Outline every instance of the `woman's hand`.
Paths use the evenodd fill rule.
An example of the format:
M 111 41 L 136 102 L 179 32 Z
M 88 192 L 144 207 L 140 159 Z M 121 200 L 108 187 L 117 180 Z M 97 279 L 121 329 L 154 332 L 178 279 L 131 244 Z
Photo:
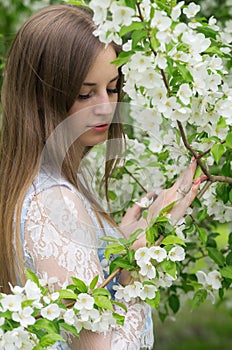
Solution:
M 146 221 L 141 215 L 143 208 L 136 204 L 128 210 L 123 219 L 121 223 L 120 227 L 127 237 L 137 229 L 141 228 L 145 229 L 148 223 L 152 217 L 156 217 L 162 209 L 174 202 L 176 202 L 172 208 L 169 212 L 171 219 L 174 224 L 180 220 L 184 215 L 196 196 L 200 186 L 201 181 L 205 180 L 206 176 L 204 175 L 193 181 L 194 174 L 196 169 L 197 163 L 195 159 L 193 159 L 187 168 L 183 171 L 174 184 L 171 188 L 162 191 L 152 204 L 150 206 L 148 210 L 148 217 Z M 138 241 L 136 245 L 143 246 L 146 244 L 145 235 L 143 232 L 138 238 Z M 145 195 L 149 199 L 154 197 L 156 193 L 152 192 Z

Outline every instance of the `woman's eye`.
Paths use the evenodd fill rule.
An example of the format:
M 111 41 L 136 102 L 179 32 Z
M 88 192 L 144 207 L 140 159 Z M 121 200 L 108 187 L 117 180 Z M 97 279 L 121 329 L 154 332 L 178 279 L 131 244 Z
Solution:
M 90 98 L 92 96 L 89 94 L 79 94 L 78 99 L 83 100 Z
M 112 89 L 107 89 L 108 94 L 114 94 L 118 93 L 118 89 L 116 88 Z

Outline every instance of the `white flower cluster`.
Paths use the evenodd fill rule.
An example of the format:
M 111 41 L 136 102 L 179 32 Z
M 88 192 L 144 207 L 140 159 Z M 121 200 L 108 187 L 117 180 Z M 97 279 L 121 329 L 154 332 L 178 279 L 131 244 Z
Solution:
M 30 280 L 28 280 L 23 288 L 17 286 L 11 289 L 13 294 L 0 294 L 0 311 L 2 316 L 0 318 L 0 349 L 8 350 L 23 349 L 30 350 L 40 343 L 35 333 L 28 331 L 28 326 L 35 325 L 36 321 L 38 317 L 34 317 L 36 309 L 39 314 L 39 319 L 45 319 L 49 321 L 62 320 L 69 326 L 74 326 L 77 332 L 80 332 L 83 328 L 95 332 L 106 332 L 116 324 L 116 320 L 113 316 L 113 311 L 107 309 L 95 308 L 95 301 L 93 297 L 86 293 L 82 293 L 78 294 L 77 300 L 71 309 L 59 306 L 60 298 L 59 293 L 48 289 L 48 291 L 44 296 L 39 286 Z M 6 324 L 10 324 L 11 320 L 15 322 L 14 327 L 8 329 Z M 42 286 L 44 281 L 40 280 Z
M 225 223 L 226 222 L 231 223 L 232 213 L 232 204 L 228 201 L 225 205 L 221 200 L 216 197 L 216 184 L 212 184 L 208 190 L 205 193 L 203 197 L 203 203 L 207 209 L 207 212 L 209 216 L 213 216 L 215 220 L 216 220 L 221 223 Z M 231 163 L 231 167 L 232 169 L 232 165 Z
M 98 27 L 95 33 L 107 45 L 112 39 L 121 44 L 122 28 L 132 25 L 136 28 L 140 28 L 128 39 L 124 37 L 123 50 L 124 54 L 122 70 L 125 77 L 124 90 L 130 98 L 131 104 L 130 116 L 132 120 L 134 136 L 137 140 L 128 139 L 129 149 L 127 157 L 128 163 L 127 167 L 133 175 L 146 184 L 148 190 L 154 190 L 159 193 L 161 186 L 165 183 L 166 177 L 170 180 L 180 172 L 188 161 L 188 154 L 177 129 L 177 121 L 181 122 L 187 134 L 195 135 L 190 146 L 199 153 L 207 151 L 217 142 L 223 144 L 232 124 L 232 92 L 230 75 L 226 67 L 226 59 L 230 54 L 230 47 L 232 40 L 232 21 L 228 21 L 223 29 L 214 17 L 209 18 L 208 23 L 199 21 L 195 17 L 200 10 L 200 6 L 192 2 L 186 5 L 184 1 L 179 1 L 172 9 L 170 14 L 161 9 L 158 4 L 145 0 L 138 2 L 136 10 L 126 5 L 125 1 L 116 1 L 106 0 L 102 1 L 92 0 L 90 6 L 94 12 L 94 20 Z M 231 204 L 222 205 L 210 196 L 207 201 L 208 213 L 221 222 L 228 221 L 231 216 Z M 139 197 L 138 187 L 128 174 L 123 174 L 122 179 L 122 186 L 116 192 L 118 202 L 123 197 L 127 203 L 132 192 L 134 197 Z M 212 166 L 215 161 L 209 151 L 205 158 L 207 165 Z M 160 153 L 168 151 L 168 155 L 162 168 L 159 158 Z M 150 185 L 151 178 L 156 178 L 158 183 Z M 186 22 L 181 21 L 182 15 L 186 16 Z
M 198 281 L 207 291 L 208 297 L 212 302 L 213 304 L 215 301 L 215 297 L 213 293 L 211 292 L 217 290 L 222 287 L 221 281 L 222 279 L 222 277 L 219 271 L 215 270 L 212 271 L 208 273 L 204 273 L 206 272 L 199 270 L 201 271 L 197 271 L 196 274 Z
M 138 280 L 131 284 L 125 287 L 121 286 L 115 286 L 116 294 L 116 299 L 123 299 L 127 302 L 133 299 L 138 297 L 143 300 L 147 299 L 152 299 L 154 298 L 159 287 L 170 287 L 177 277 L 177 274 L 174 276 L 165 271 L 161 263 L 169 260 L 172 262 L 183 261 L 185 258 L 185 250 L 181 246 L 177 245 L 168 250 L 159 246 L 147 247 L 139 248 L 135 253 L 135 259 L 139 268 L 138 275 L 134 274 Z
M 120 27 L 124 25 L 128 26 L 132 23 L 135 12 L 133 9 L 125 6 L 121 6 L 118 1 L 106 0 L 92 0 L 89 5 L 94 12 L 94 16 L 93 18 L 94 22 L 98 25 L 98 29 L 93 33 L 103 42 L 107 44 L 113 41 L 118 44 L 122 44 L 122 40 L 119 35 Z M 112 16 L 112 20 L 108 20 L 107 16 L 109 10 Z
M 112 326 L 116 325 L 116 321 L 112 314 L 112 311 L 108 310 L 101 312 L 94 307 L 94 298 L 86 293 L 82 293 L 78 295 L 78 298 L 72 309 L 65 311 L 63 316 L 66 323 L 75 327 L 79 333 L 82 328 L 96 332 L 107 332 Z
M 33 308 L 41 308 L 42 306 L 41 302 L 40 302 L 42 295 L 41 291 L 34 282 L 28 280 L 23 288 L 17 287 L 12 288 L 12 294 L 7 295 L 5 294 L 1 294 L 0 305 L 0 311 L 3 313 L 9 310 L 12 314 L 12 320 L 19 323 L 18 327 L 5 333 L 4 334 L 1 328 L 0 329 L 0 348 L 3 349 L 31 349 L 35 346 L 36 336 L 29 333 L 26 329 L 29 325 L 33 325 L 36 321 L 32 314 L 33 314 L 34 310 Z M 23 307 L 23 303 L 27 300 L 33 300 L 32 305 Z M 0 328 L 8 320 L 1 316 L 0 321 Z

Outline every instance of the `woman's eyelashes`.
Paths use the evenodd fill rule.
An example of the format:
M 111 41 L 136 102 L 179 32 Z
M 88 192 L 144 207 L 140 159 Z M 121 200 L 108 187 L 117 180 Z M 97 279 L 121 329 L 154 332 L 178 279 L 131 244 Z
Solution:
M 81 100 L 85 100 L 91 98 L 93 95 L 93 93 L 91 92 L 87 94 L 79 94 L 78 99 Z M 118 92 L 118 89 L 116 88 L 109 88 L 105 91 L 107 91 L 108 95 L 115 94 L 119 93 Z

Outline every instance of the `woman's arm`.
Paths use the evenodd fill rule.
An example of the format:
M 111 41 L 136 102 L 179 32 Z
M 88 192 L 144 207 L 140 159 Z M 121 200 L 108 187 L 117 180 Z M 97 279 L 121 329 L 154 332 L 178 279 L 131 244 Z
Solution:
M 103 274 L 98 255 L 98 243 L 96 235 L 96 229 L 83 203 L 83 198 L 79 197 L 67 188 L 59 186 L 56 186 L 33 197 L 28 213 L 25 228 L 25 235 L 26 249 L 33 258 L 35 267 L 40 275 L 47 274 L 48 277 L 56 276 L 59 280 L 59 288 L 65 283 L 71 283 L 70 276 L 75 276 L 82 280 L 88 285 L 96 275 L 99 275 L 99 284 L 103 282 Z M 115 330 L 105 333 L 95 333 L 87 330 L 81 331 L 80 340 L 72 336 L 71 349 L 91 349 L 96 350 L 101 349 L 108 350 L 118 349 L 115 345 L 124 343 L 124 350 L 133 344 L 135 349 L 139 349 L 140 345 L 141 332 L 145 321 L 145 307 L 144 303 L 136 303 L 128 306 L 128 313 L 126 316 L 125 326 L 118 326 Z

